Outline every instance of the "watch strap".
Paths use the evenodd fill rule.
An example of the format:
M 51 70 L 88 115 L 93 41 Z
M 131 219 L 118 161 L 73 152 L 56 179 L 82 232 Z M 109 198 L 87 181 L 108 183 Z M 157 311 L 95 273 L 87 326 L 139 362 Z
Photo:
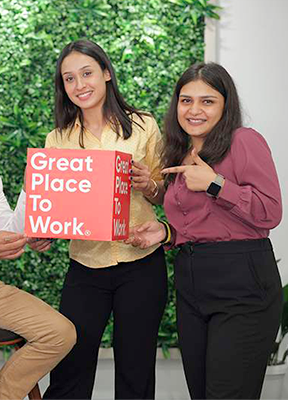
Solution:
M 223 186 L 224 178 L 221 174 L 217 174 L 216 178 L 215 178 L 214 182 L 222 187 Z

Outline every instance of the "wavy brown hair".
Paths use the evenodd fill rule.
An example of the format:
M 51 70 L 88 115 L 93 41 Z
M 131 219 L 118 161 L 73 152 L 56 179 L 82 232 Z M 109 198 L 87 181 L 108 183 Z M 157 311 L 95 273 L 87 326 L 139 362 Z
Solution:
M 162 164 L 163 168 L 180 165 L 185 157 L 191 145 L 190 137 L 182 128 L 178 122 L 177 113 L 177 108 L 180 92 L 183 86 L 192 81 L 202 80 L 205 83 L 220 93 L 224 98 L 224 110 L 221 118 L 206 137 L 202 148 L 198 155 L 211 166 L 221 161 L 225 157 L 231 146 L 233 132 L 238 128 L 242 126 L 242 119 L 240 103 L 236 87 L 229 73 L 220 64 L 209 62 L 211 63 L 196 63 L 189 67 L 181 76 L 176 85 L 171 101 L 170 106 L 164 121 L 164 144 L 161 156 Z M 175 180 L 175 174 L 170 174 L 167 178 L 166 184 Z
M 122 129 L 124 139 L 128 139 L 132 133 L 132 127 L 133 123 L 144 129 L 141 125 L 131 119 L 133 113 L 137 114 L 144 123 L 142 115 L 151 115 L 147 113 L 142 112 L 127 104 L 119 91 L 116 76 L 111 62 L 109 58 L 102 48 L 94 42 L 87 40 L 79 40 L 70 43 L 64 47 L 58 59 L 56 68 L 55 81 L 55 108 L 54 112 L 55 118 L 55 126 L 62 136 L 63 129 L 70 129 L 69 135 L 74 127 L 76 119 L 79 118 L 81 126 L 79 141 L 80 146 L 84 149 L 84 117 L 81 109 L 70 100 L 65 90 L 63 79 L 61 73 L 61 66 L 64 59 L 73 52 L 77 52 L 92 57 L 99 65 L 103 71 L 108 70 L 112 79 L 106 82 L 106 98 L 103 107 L 103 115 L 106 120 L 110 122 L 113 130 L 119 136 Z

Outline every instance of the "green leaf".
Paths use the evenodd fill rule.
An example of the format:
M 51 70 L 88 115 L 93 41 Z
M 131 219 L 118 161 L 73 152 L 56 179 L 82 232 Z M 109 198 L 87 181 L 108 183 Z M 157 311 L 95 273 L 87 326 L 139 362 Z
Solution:
M 15 103 L 13 109 L 13 110 L 15 117 L 17 117 L 21 114 L 20 113 L 19 107 L 17 103 Z
M 183 5 L 183 0 L 169 0 L 167 1 L 174 4 L 181 5 L 179 6 Z
M 288 302 L 288 284 L 287 284 L 283 287 L 283 291 L 284 303 Z
M 195 25 L 197 24 L 199 15 L 197 11 L 193 10 L 191 10 L 190 14 L 192 18 L 193 22 Z
M 2 74 L 8 71 L 9 71 L 9 67 L 8 66 L 4 66 L 0 68 L 0 74 Z
M 207 6 L 207 0 L 199 0 L 199 2 L 202 6 L 204 8 L 208 7 Z
M 162 349 L 163 355 L 165 359 L 169 359 L 170 357 L 170 353 L 169 349 L 166 345 L 162 344 Z
M 2 116 L 0 116 L 0 124 L 8 127 L 13 127 L 14 129 L 17 125 L 14 121 Z

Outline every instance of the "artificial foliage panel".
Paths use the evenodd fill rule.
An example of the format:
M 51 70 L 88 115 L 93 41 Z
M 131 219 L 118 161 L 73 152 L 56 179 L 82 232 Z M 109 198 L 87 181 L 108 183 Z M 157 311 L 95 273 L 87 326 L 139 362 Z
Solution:
M 129 103 L 142 110 L 152 112 L 161 128 L 163 118 L 173 91 L 174 84 L 185 69 L 193 62 L 204 60 L 204 27 L 205 17 L 218 18 L 217 8 L 208 0 L 19 0 L 1 0 L 0 7 L 0 146 L 1 151 L 0 164 L 0 172 L 3 179 L 4 189 L 11 204 L 14 205 L 22 184 L 27 147 L 42 147 L 47 133 L 53 129 L 54 73 L 57 58 L 62 48 L 70 41 L 85 38 L 90 39 L 100 44 L 109 55 L 115 68 L 121 92 Z M 56 240 L 50 251 L 44 254 L 38 254 L 28 250 L 23 257 L 14 261 L 1 261 L 0 268 L 1 280 L 27 290 L 57 308 L 62 284 L 68 265 L 68 241 Z M 173 252 L 169 252 L 167 256 L 169 280 L 169 298 L 159 333 L 159 344 L 165 352 L 168 347 L 177 346 L 172 265 Z M 103 336 L 102 346 L 111 346 L 112 318 Z M 158 207 L 157 212 L 160 217 L 163 213 L 162 208 Z

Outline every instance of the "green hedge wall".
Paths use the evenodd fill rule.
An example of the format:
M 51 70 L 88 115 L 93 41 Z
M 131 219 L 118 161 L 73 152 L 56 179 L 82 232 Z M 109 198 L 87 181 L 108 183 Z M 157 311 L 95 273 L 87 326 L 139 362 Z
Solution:
M 160 126 L 176 81 L 185 68 L 197 60 L 203 60 L 204 48 L 204 17 L 218 18 L 218 8 L 206 0 L 13 0 L 0 0 L 0 78 L 0 143 L 1 149 L 0 170 L 8 200 L 14 205 L 22 184 L 27 147 L 42 147 L 47 133 L 53 128 L 53 80 L 56 61 L 60 51 L 69 41 L 84 38 L 88 38 L 97 42 L 107 51 L 115 67 L 121 91 L 129 103 L 139 108 L 153 113 Z M 14 284 L 34 294 L 57 308 L 59 303 L 59 296 L 63 280 L 68 264 L 67 241 L 57 240 L 50 251 L 44 254 L 34 253 L 28 249 L 22 258 L 12 262 L 2 261 L 0 267 L 0 278 L 7 283 Z M 173 251 L 167 254 L 169 274 L 169 299 L 159 334 L 159 345 L 165 350 L 171 346 L 177 346 L 173 284 L 173 275 L 171 263 Z M 106 347 L 111 345 L 112 321 L 104 333 L 102 345 Z M 162 208 L 158 206 L 157 211 L 159 215 L 163 214 Z

